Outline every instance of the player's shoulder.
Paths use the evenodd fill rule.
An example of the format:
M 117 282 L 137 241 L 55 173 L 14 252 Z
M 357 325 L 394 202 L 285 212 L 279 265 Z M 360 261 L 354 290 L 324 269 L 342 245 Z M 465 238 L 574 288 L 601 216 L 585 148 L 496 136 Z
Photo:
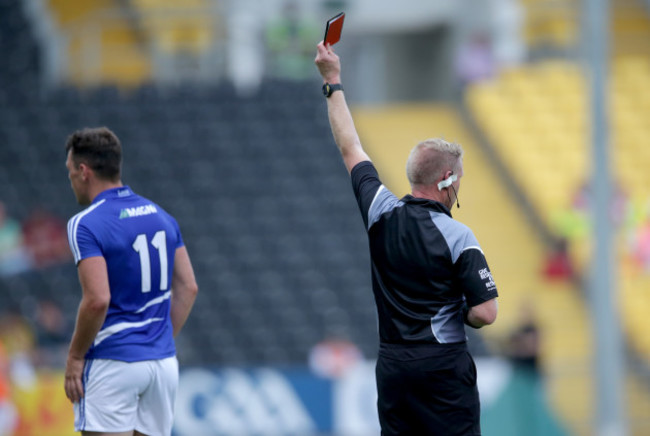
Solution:
M 175 223 L 176 221 L 170 213 L 158 204 L 145 197 L 131 198 L 128 202 L 124 202 L 114 209 L 114 216 L 122 221 L 139 225 L 154 225 L 154 223 L 167 222 Z M 149 218 L 143 221 L 136 218 Z
M 163 216 L 172 219 L 174 219 L 173 215 L 165 208 L 163 207 L 158 203 L 148 198 L 144 197 L 139 197 L 143 199 L 145 203 L 151 205 L 151 207 L 155 208 L 156 211 Z
M 134 193 L 129 206 L 123 205 L 120 210 L 120 214 L 121 218 L 130 217 L 148 215 L 156 216 L 165 221 L 170 222 L 177 226 L 176 220 L 172 214 L 158 203 L 147 197 L 145 197 Z
M 73 216 L 68 220 L 68 227 L 70 230 L 71 226 L 78 226 L 82 221 L 85 223 L 90 221 L 96 218 L 102 211 L 102 206 L 105 206 L 107 200 L 103 199 L 92 204 L 84 209 Z

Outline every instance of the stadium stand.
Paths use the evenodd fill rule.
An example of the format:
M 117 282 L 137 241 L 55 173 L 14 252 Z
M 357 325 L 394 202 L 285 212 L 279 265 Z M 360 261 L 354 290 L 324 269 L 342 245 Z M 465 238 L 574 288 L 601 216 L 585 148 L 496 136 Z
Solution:
M 48 0 L 48 7 L 59 30 L 65 34 L 65 54 L 67 58 L 67 80 L 79 86 L 97 86 L 104 83 L 111 83 L 133 87 L 152 77 L 150 51 L 146 44 L 146 39 L 131 16 L 123 11 L 124 6 L 114 0 L 98 0 L 79 2 L 73 2 L 66 0 Z
M 541 63 L 505 73 L 493 83 L 477 86 L 468 93 L 468 102 L 480 123 L 515 178 L 524 189 L 540 215 L 552 229 L 567 211 L 576 210 L 577 194 L 589 176 L 586 122 L 584 118 L 586 97 L 584 80 L 574 65 L 554 63 Z M 547 369 L 551 382 L 558 411 L 566 410 L 572 404 L 580 403 L 574 393 L 584 393 L 590 379 L 584 371 L 593 348 L 591 343 L 584 303 L 577 289 L 568 288 L 552 297 L 540 290 L 549 305 L 540 304 L 540 311 L 554 312 L 555 323 L 547 325 Z M 613 99 L 614 114 L 618 114 L 620 104 L 629 104 L 630 119 L 620 122 L 625 115 L 613 115 L 613 172 L 630 201 L 646 204 L 650 184 L 646 168 L 649 161 L 642 140 L 648 124 L 635 118 L 643 99 L 635 97 L 640 88 L 629 88 L 629 92 Z M 647 365 L 650 360 L 646 331 L 649 327 L 645 310 L 647 302 L 647 274 L 640 271 L 631 258 L 629 251 L 630 231 L 620 230 L 616 239 L 617 265 L 621 277 L 618 298 L 626 334 L 632 348 L 643 356 Z M 588 273 L 590 251 L 586 205 L 580 205 L 578 221 L 567 234 L 571 257 L 579 272 Z M 646 397 L 642 402 L 630 402 L 630 413 L 640 421 L 649 401 Z M 584 409 L 571 408 L 571 416 L 564 416 L 570 422 L 581 416 L 586 419 L 591 406 L 582 402 Z M 612 211 L 619 215 L 626 213 L 624 203 L 614 200 Z M 618 84 L 623 79 L 617 75 L 612 79 L 617 92 L 624 92 Z M 582 423 L 576 424 L 579 434 L 590 431 Z M 621 68 L 627 61 L 620 59 L 616 65 Z M 551 83 L 562 79 L 565 84 Z
M 612 4 L 612 15 L 611 28 L 613 37 L 612 46 L 614 55 L 618 56 L 641 55 L 646 57 L 650 55 L 650 20 L 648 19 L 649 11 L 647 1 L 644 5 L 644 0 L 619 0 Z
M 368 283 L 365 237 L 346 174 L 331 140 L 317 86 L 311 84 L 285 86 L 284 105 L 261 94 L 252 99 L 220 98 L 230 92 L 220 89 L 190 98 L 191 90 L 153 91 L 157 97 L 136 95 L 127 99 L 103 101 L 105 90 L 72 98 L 74 104 L 56 101 L 57 96 L 10 111 L 0 111 L 2 129 L 12 167 L 7 167 L 7 180 L 22 180 L 5 199 L 21 217 L 36 205 L 42 205 L 62 216 L 70 216 L 78 210 L 70 193 L 63 166 L 63 144 L 68 133 L 79 127 L 106 124 L 112 127 L 123 141 L 125 157 L 124 181 L 137 191 L 156 199 L 177 216 L 192 256 L 202 290 L 195 318 L 191 319 L 180 345 L 185 364 L 213 364 L 304 362 L 310 347 L 325 337 L 347 335 L 370 356 L 374 353 L 376 338 L 372 298 Z M 65 313 L 73 318 L 78 294 L 74 267 L 62 269 L 68 280 L 64 287 L 44 280 L 43 287 L 67 302 Z M 28 276 L 20 287 L 31 289 Z M 13 288 L 21 277 L 5 285 Z
M 219 7 L 219 3 L 205 0 L 188 0 L 181 3 L 173 0 L 97 0 L 78 3 L 65 0 L 48 0 L 47 5 L 58 32 L 63 35 L 62 44 L 66 59 L 64 76 L 67 81 L 78 86 L 93 87 L 109 83 L 128 89 L 142 85 L 152 80 L 170 80 L 174 73 L 181 71 L 196 77 L 199 71 L 205 72 L 215 61 L 214 48 L 222 38 L 224 31 L 217 14 L 211 13 Z
M 579 37 L 579 24 L 577 20 L 580 2 L 575 0 L 520 0 L 526 16 L 526 23 L 524 35 L 527 45 L 536 48 L 566 48 L 575 45 Z
M 580 27 L 581 21 L 580 12 L 581 2 L 576 0 L 520 0 L 526 17 L 524 31 L 524 37 L 529 48 L 535 52 L 539 51 L 549 53 L 575 53 L 575 49 L 580 43 Z M 646 56 L 650 54 L 650 24 L 648 20 L 648 2 L 643 0 L 618 0 L 612 3 L 611 26 L 613 33 L 612 47 L 615 55 L 621 56 L 642 54 Z
M 202 290 L 195 313 L 178 345 L 182 363 L 211 365 L 305 363 L 311 347 L 324 338 L 344 336 L 356 343 L 369 358 L 376 352 L 375 314 L 368 276 L 368 262 L 365 236 L 345 171 L 332 141 L 318 84 L 276 82 L 272 89 L 248 98 L 239 98 L 228 84 L 203 89 L 190 84 L 169 89 L 143 85 L 127 96 L 111 85 L 80 90 L 71 87 L 58 89 L 44 96 L 25 88 L 5 97 L 0 105 L 0 132 L 2 160 L 3 201 L 11 205 L 13 215 L 23 219 L 34 207 L 43 206 L 60 217 L 69 217 L 78 211 L 65 176 L 63 145 L 68 134 L 83 126 L 109 125 L 123 140 L 125 157 L 124 181 L 137 191 L 156 199 L 178 218 L 193 259 Z M 80 293 L 73 264 L 46 270 L 0 279 L 1 294 L 9 307 L 27 311 L 33 300 L 51 294 L 72 322 Z M 26 73 L 2 70 L 3 78 L 9 82 Z M 12 2 L 12 10 L 19 10 L 19 2 Z M 19 37 L 30 38 L 27 29 Z
M 29 24 L 19 5 L 17 0 L 0 0 L 0 51 L 3 55 L 3 60 L 0 64 L 0 82 L 4 84 L 12 84 L 13 86 L 0 86 L 0 101 L 5 105 L 15 101 L 20 101 L 24 96 L 25 89 L 36 88 L 39 77 L 39 51 L 36 41 L 31 37 Z
M 517 180 L 533 201 L 536 208 L 549 225 L 575 241 L 572 247 L 575 262 L 584 269 L 589 251 L 584 241 L 577 241 L 585 236 L 586 229 L 568 229 L 563 221 L 568 211 L 578 209 L 584 214 L 584 186 L 590 176 L 586 116 L 587 111 L 586 81 L 574 64 L 555 61 L 549 64 L 544 62 L 504 73 L 495 82 L 474 87 L 468 94 L 468 101 L 477 117 Z M 650 125 L 641 116 L 647 104 L 645 96 L 650 72 L 648 60 L 644 58 L 617 58 L 613 69 L 611 100 L 613 127 L 612 167 L 615 182 L 623 193 L 614 192 L 623 198 L 613 198 L 613 215 L 625 214 L 625 204 L 645 203 L 650 179 L 646 168 L 649 157 L 643 139 Z M 619 252 L 626 253 L 626 242 L 622 235 L 619 239 Z
M 0 80 L 17 86 L 3 89 L 0 100 L 0 146 L 2 198 L 17 218 L 24 219 L 35 207 L 44 207 L 64 219 L 79 211 L 66 180 L 63 146 L 68 133 L 85 126 L 109 125 L 122 138 L 125 157 L 124 180 L 135 190 L 153 198 L 177 217 L 194 261 L 201 292 L 195 312 L 178 344 L 180 360 L 186 365 L 305 364 L 311 346 L 328 337 L 345 337 L 356 343 L 368 358 L 376 353 L 375 313 L 369 281 L 366 239 L 346 173 L 332 140 L 318 84 L 277 82 L 250 98 L 239 98 L 228 84 L 205 88 L 191 83 L 171 88 L 142 85 L 127 94 L 112 84 L 81 89 L 69 85 L 44 93 L 34 92 L 38 73 L 38 52 L 17 0 L 0 0 L 0 42 L 10 55 L 23 61 L 0 65 Z M 50 295 L 62 308 L 69 322 L 74 320 L 79 299 L 79 288 L 74 265 L 64 265 L 0 279 L 0 293 L 4 308 L 27 313 L 39 298 Z M 10 47 L 32 47 L 14 53 Z
M 547 226 L 555 232 L 568 238 L 570 257 L 580 273 L 588 274 L 590 254 L 588 208 L 591 152 L 588 147 L 588 81 L 578 64 L 567 60 L 543 59 L 536 62 L 503 71 L 493 80 L 471 86 L 465 95 L 468 107 L 518 184 L 522 187 Z M 617 227 L 615 250 L 618 291 L 616 295 L 627 340 L 633 352 L 644 360 L 646 369 L 650 360 L 646 331 L 649 327 L 646 314 L 648 273 L 633 253 L 646 216 L 649 180 L 647 166 L 650 161 L 644 142 L 650 124 L 642 114 L 647 113 L 647 88 L 650 77 L 650 58 L 647 54 L 648 38 L 645 33 L 650 27 L 650 18 L 638 1 L 623 1 L 613 5 L 612 26 L 614 31 L 609 97 L 612 142 L 611 155 L 613 180 L 612 218 Z M 588 390 L 589 378 L 575 377 L 592 352 L 583 298 L 575 290 L 555 295 L 551 307 L 563 307 L 564 319 L 581 319 L 578 323 L 561 327 L 566 333 L 582 326 L 578 334 L 558 335 L 557 349 L 549 351 L 547 371 L 558 376 L 550 385 L 560 412 L 579 400 L 572 393 Z M 628 394 L 629 410 L 634 434 L 642 434 L 647 423 L 643 410 L 647 410 L 648 393 L 631 387 L 646 383 L 636 377 L 647 375 L 647 369 L 635 374 L 628 373 Z M 567 415 L 579 434 L 590 431 Z M 593 407 L 583 401 L 584 413 Z M 573 408 L 570 414 L 588 416 Z
M 130 0 L 131 7 L 137 12 L 141 26 L 158 46 L 162 50 L 172 53 L 180 51 L 188 51 L 196 54 L 207 50 L 214 37 L 212 23 L 214 19 L 210 14 L 196 13 L 195 11 L 207 11 L 212 3 L 205 0 L 187 0 L 181 4 L 174 0 Z

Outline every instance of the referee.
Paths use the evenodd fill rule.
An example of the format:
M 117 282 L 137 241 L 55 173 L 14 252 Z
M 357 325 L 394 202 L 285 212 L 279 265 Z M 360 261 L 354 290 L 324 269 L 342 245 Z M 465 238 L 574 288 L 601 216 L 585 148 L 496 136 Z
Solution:
M 320 42 L 315 62 L 324 81 L 323 90 L 326 97 L 332 134 L 350 174 L 355 194 L 369 238 L 373 290 L 378 312 L 380 345 L 376 369 L 379 418 L 383 435 L 480 435 L 480 407 L 475 364 L 467 349 L 464 325 L 477 328 L 494 323 L 497 313 L 497 290 L 482 250 L 470 229 L 452 218 L 450 211 L 457 197 L 463 172 L 463 150 L 459 145 L 438 139 L 428 139 L 415 146 L 407 160 L 407 174 L 413 193 L 399 199 L 382 184 L 375 168 L 362 147 L 343 93 L 340 77 L 340 60 L 331 47 Z

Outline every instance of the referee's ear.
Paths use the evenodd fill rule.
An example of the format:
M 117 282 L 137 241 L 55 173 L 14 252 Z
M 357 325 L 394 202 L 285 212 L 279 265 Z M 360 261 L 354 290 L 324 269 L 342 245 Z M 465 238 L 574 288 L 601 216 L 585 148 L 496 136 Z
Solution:
M 449 170 L 444 173 L 444 174 L 443 178 L 437 183 L 438 190 L 442 192 L 442 189 L 448 188 L 453 182 L 454 181 L 450 178 L 454 173 L 453 174 L 453 170 Z

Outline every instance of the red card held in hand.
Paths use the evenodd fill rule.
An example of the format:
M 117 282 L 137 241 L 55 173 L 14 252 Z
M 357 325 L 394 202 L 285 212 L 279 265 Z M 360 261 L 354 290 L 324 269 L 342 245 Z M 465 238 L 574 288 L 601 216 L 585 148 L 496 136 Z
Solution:
M 327 21 L 325 33 L 324 40 L 325 45 L 329 44 L 332 45 L 336 44 L 340 40 L 345 14 L 343 11 Z

